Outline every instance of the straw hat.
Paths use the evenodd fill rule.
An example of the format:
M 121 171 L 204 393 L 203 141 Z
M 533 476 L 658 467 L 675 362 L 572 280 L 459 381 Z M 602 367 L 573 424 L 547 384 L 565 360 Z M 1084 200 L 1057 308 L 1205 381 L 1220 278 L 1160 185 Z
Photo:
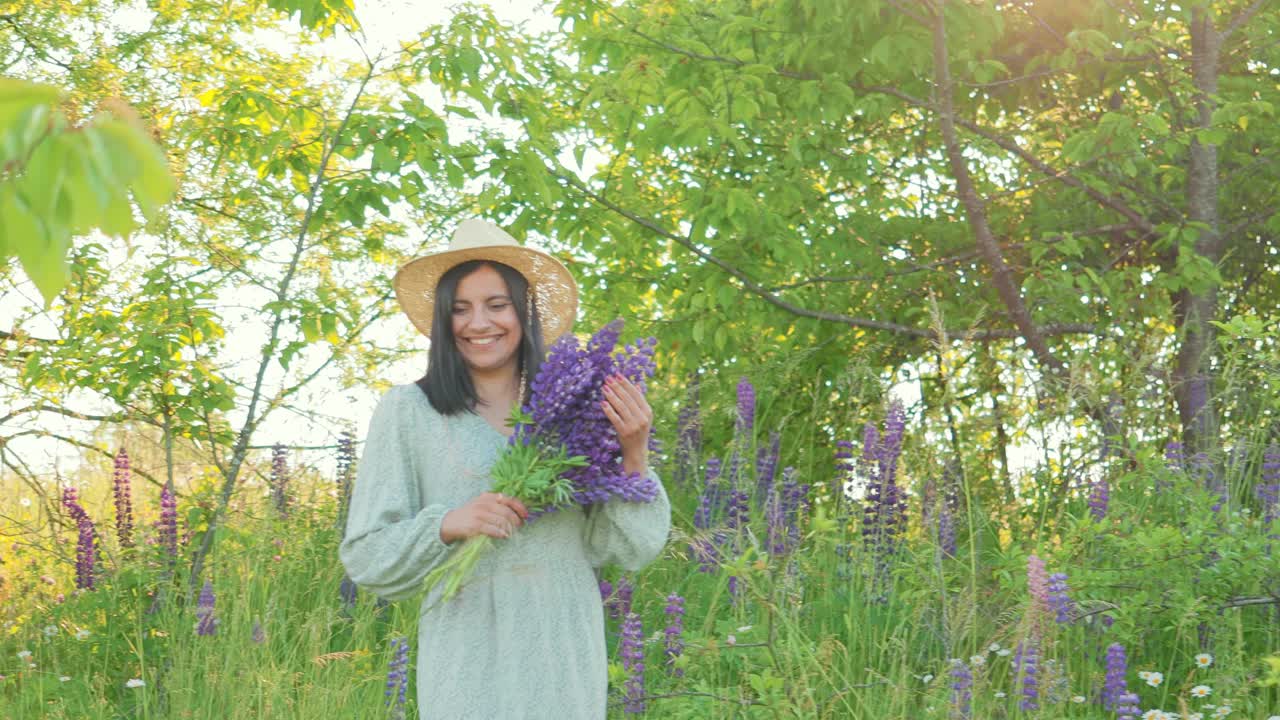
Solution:
M 508 265 L 520 272 L 529 282 L 537 307 L 545 343 L 549 344 L 573 327 L 578 301 L 578 289 L 575 280 L 562 263 L 546 253 L 521 246 L 513 237 L 491 222 L 478 219 L 463 220 L 454 232 L 447 249 L 412 260 L 399 269 L 393 280 L 395 293 L 402 310 L 420 332 L 429 338 L 431 333 L 436 290 L 441 276 L 451 268 L 471 260 L 490 260 Z

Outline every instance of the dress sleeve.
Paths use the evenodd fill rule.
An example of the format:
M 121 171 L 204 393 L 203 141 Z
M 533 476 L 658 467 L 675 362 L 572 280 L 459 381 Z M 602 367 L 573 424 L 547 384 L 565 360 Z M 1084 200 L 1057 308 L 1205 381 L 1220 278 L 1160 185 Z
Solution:
M 437 504 L 423 505 L 418 474 L 423 471 L 414 452 L 415 445 L 423 442 L 423 427 L 414 428 L 411 423 L 412 414 L 401 387 L 397 386 L 384 395 L 374 412 L 358 468 L 348 514 L 346 534 L 339 548 L 340 559 L 351 579 L 358 585 L 388 600 L 399 600 L 414 596 L 427 573 L 445 559 L 452 547 L 442 542 L 439 532 L 444 515 L 450 508 Z
M 615 563 L 629 571 L 637 571 L 658 557 L 666 543 L 672 525 L 669 499 L 659 477 L 651 468 L 648 476 L 657 484 L 658 494 L 651 502 L 643 503 L 620 501 L 612 501 L 590 507 L 587 512 L 585 531 L 585 542 L 588 558 L 593 568 Z

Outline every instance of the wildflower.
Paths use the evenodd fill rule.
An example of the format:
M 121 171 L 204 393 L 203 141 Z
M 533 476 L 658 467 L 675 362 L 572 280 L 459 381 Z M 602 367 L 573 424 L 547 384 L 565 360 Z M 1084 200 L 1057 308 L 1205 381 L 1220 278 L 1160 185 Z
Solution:
M 629 612 L 624 619 L 621 630 L 619 644 L 619 652 L 628 675 L 624 691 L 625 704 L 624 709 L 626 713 L 639 713 L 645 711 L 644 690 L 644 672 L 643 631 L 641 620 L 637 614 Z
M 345 536 L 346 523 L 347 515 L 356 467 L 355 436 L 353 429 L 349 427 L 343 429 L 338 438 L 336 478 L 338 501 L 338 519 L 337 526 L 340 532 Z
M 684 673 L 683 669 L 675 666 L 675 662 L 682 654 L 684 647 L 682 636 L 683 629 L 684 599 L 676 593 L 671 593 L 667 598 L 667 604 L 664 611 L 667 619 L 667 623 L 664 633 L 664 653 L 666 657 L 666 665 L 675 677 L 682 677 Z
M 1033 711 L 1039 709 L 1038 700 L 1039 696 L 1038 665 L 1039 655 L 1037 646 L 1032 641 L 1024 645 L 1020 645 L 1015 663 L 1016 669 L 1023 697 L 1018 706 L 1024 711 Z
M 726 644 L 731 646 L 736 645 L 737 640 L 735 634 L 729 634 L 726 638 Z
M 1194 697 L 1200 698 L 1207 697 L 1212 693 L 1211 687 L 1204 685 L 1197 685 L 1190 690 L 1190 694 Z
M 1232 710 L 1231 706 L 1227 705 L 1223 705 L 1214 709 L 1213 713 L 1213 717 L 1217 718 L 1221 718 L 1225 717 L 1230 714 Z
M 287 493 L 288 474 L 286 452 L 285 447 L 280 443 L 275 443 L 272 448 L 272 464 L 270 478 L 273 502 L 278 513 L 283 516 L 288 516 L 289 499 Z
M 60 631 L 56 625 L 49 625 L 44 627 L 42 632 L 46 638 L 51 638 L 56 635 Z
M 345 573 L 339 587 L 339 594 L 344 606 L 348 611 L 354 608 L 358 595 L 358 587 Z
M 1085 696 L 1081 695 L 1075 695 L 1071 697 L 1071 702 L 1075 704 L 1082 704 L 1086 702 Z
M 31 507 L 32 503 L 30 498 L 23 497 L 18 501 L 21 507 L 27 508 Z
M 117 535 L 120 547 L 125 548 L 133 547 L 132 533 L 133 527 L 130 491 L 130 477 L 131 473 L 130 460 L 124 448 L 120 448 L 114 458 L 114 475 L 113 490 L 115 505 Z
M 988 647 L 988 652 L 997 653 L 1001 650 L 1001 646 L 997 643 L 991 643 Z
M 1138 706 L 1139 699 L 1136 694 L 1125 692 L 1120 695 L 1117 699 L 1115 710 L 1117 714 L 1117 720 L 1136 720 L 1138 713 L 1142 712 Z
M 23 661 L 27 661 L 32 656 L 32 652 L 26 649 L 19 651 L 16 654 L 19 659 Z
M 195 628 L 198 636 L 208 636 L 216 634 L 219 622 L 215 616 L 215 603 L 216 599 L 213 586 L 210 580 L 206 579 L 199 596 L 197 605 L 196 614 L 198 619 Z
M 77 548 L 76 585 L 78 589 L 92 590 L 95 586 L 94 570 L 96 562 L 95 531 L 93 524 L 86 515 L 78 520 L 79 534 Z
M 737 388 L 737 412 L 736 429 L 743 435 L 748 437 L 753 433 L 756 398 L 755 390 L 749 379 L 744 376 L 740 379 Z
M 944 468 L 942 476 L 942 496 L 937 521 L 937 534 L 939 547 L 943 554 L 954 558 L 957 548 L 956 525 L 956 516 L 959 509 L 958 476 L 957 464 L 953 461 L 948 461 Z
M 1144 679 L 1149 686 L 1154 687 L 1159 687 L 1163 682 L 1163 675 L 1159 672 L 1150 672 Z
M 390 715 L 398 720 L 404 720 L 406 710 L 405 706 L 408 682 L 409 644 L 406 637 L 392 638 L 391 646 L 392 656 L 388 666 L 384 705 L 391 708 Z
M 72 678 L 69 676 L 59 676 L 59 681 L 64 683 L 70 681 Z
M 882 585 L 887 582 L 890 560 L 896 554 L 900 538 L 906 527 L 906 497 L 896 483 L 896 470 L 901 449 L 905 423 L 905 415 L 900 403 L 894 399 L 888 408 L 884 424 L 885 430 L 881 437 L 874 426 L 868 422 L 864 427 L 864 444 L 861 464 L 869 480 L 865 499 L 863 529 L 864 538 L 874 555 L 875 561 L 875 580 Z M 884 599 L 887 589 L 882 587 L 880 599 Z
M 1092 516 L 1097 521 L 1101 521 L 1105 519 L 1108 510 L 1110 493 L 1109 488 L 1109 484 L 1105 477 L 1100 477 L 1092 481 L 1088 502 Z
M 1116 710 L 1120 703 L 1121 696 L 1128 693 L 1126 677 L 1127 671 L 1127 660 L 1124 647 L 1118 643 L 1114 643 L 1107 647 L 1106 672 L 1102 698 L 1104 707 L 1109 710 Z
M 996 651 L 996 654 L 1001 657 L 1007 657 L 1012 654 L 1012 650 L 1007 648 L 1003 648 Z
M 1048 578 L 1045 563 L 1037 555 L 1033 554 L 1028 557 L 1027 568 L 1028 592 L 1039 608 L 1046 610 L 1049 606 L 1049 595 Z
M 125 683 L 126 688 L 139 688 L 145 686 L 145 682 L 140 678 L 132 678 Z
M 1048 576 L 1048 604 L 1055 612 L 1055 619 L 1058 624 L 1068 624 L 1072 622 L 1075 611 L 1075 605 L 1069 595 L 1070 589 L 1068 583 L 1068 575 L 1059 572 Z
M 699 402 L 700 388 L 700 375 L 696 372 L 691 374 L 687 390 L 687 398 L 677 417 L 677 434 L 676 455 L 672 477 L 674 483 L 678 486 L 683 486 L 691 480 L 696 468 L 698 451 L 701 447 L 701 427 Z
M 951 687 L 951 706 L 958 718 L 969 718 L 970 714 L 972 679 L 972 673 L 966 664 L 958 660 L 952 663 L 951 674 L 953 681 Z
M 600 584 L 602 594 L 608 589 L 609 593 L 604 602 L 605 606 L 609 612 L 610 618 L 615 619 L 626 616 L 630 612 L 634 587 L 625 575 L 618 578 L 617 585 L 611 586 L 606 582 Z
M 986 664 L 986 659 L 984 655 L 974 655 L 969 658 L 969 664 L 976 666 L 982 666 Z
M 176 499 L 167 486 L 161 490 L 160 501 L 160 515 L 157 527 L 160 538 L 161 544 L 170 558 L 177 558 L 177 514 Z
M 925 674 L 919 677 L 919 679 L 926 684 L 931 683 L 935 676 L 932 674 Z
M 994 697 L 998 699 L 1002 699 L 1007 697 L 1006 693 L 1002 691 L 997 691 L 994 693 Z
M 87 630 L 81 629 L 76 632 L 75 636 L 76 640 L 81 641 L 85 641 L 90 637 L 91 633 Z
M 771 496 L 780 453 L 780 434 L 774 430 L 770 435 L 770 441 L 768 447 L 762 447 L 757 450 L 756 477 L 756 492 L 757 504 L 763 504 Z

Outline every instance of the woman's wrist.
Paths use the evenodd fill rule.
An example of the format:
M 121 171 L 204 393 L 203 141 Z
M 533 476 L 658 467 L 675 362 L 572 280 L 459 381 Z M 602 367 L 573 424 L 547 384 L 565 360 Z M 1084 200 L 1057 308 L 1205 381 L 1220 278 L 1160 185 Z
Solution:
M 623 452 L 623 470 L 630 473 L 648 474 L 648 455 L 647 448 L 643 448 L 638 451 L 629 452 L 625 450 Z

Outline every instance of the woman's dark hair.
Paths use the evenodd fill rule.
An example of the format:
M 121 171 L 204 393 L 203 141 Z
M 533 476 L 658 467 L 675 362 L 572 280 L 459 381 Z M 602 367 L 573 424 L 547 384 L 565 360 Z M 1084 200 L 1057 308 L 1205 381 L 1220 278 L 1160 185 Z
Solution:
M 505 283 L 522 330 L 522 338 L 517 352 L 518 370 L 527 381 L 521 403 L 528 402 L 528 387 L 536 376 L 543 358 L 543 339 L 536 303 L 530 303 L 529 282 L 519 271 L 505 264 L 487 260 L 472 260 L 460 264 L 446 271 L 439 280 L 436 291 L 427 373 L 415 383 L 424 391 L 433 408 L 443 415 L 455 415 L 464 411 L 473 412 L 478 399 L 470 374 L 458 349 L 452 329 L 452 310 L 460 281 L 481 267 L 488 266 L 497 271 Z

